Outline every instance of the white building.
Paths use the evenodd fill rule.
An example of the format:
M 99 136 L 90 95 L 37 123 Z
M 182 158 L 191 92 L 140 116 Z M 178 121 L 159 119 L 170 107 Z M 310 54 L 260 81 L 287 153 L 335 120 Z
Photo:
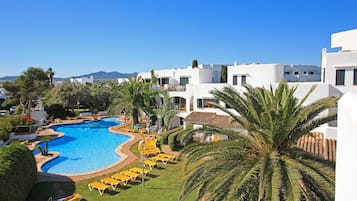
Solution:
M 331 39 L 331 48 L 340 48 L 340 51 L 328 53 L 325 47 L 322 51 L 322 82 L 331 84 L 342 93 L 345 93 L 351 90 L 357 93 L 357 29 L 346 31 L 332 34 Z
M 315 65 L 284 65 L 284 79 L 288 81 L 289 82 L 317 82 L 321 81 L 321 68 Z
M 294 65 L 272 64 L 261 64 L 257 63 L 247 64 L 236 64 L 228 66 L 227 71 L 227 83 L 219 83 L 221 65 L 201 65 L 197 68 L 178 68 L 163 70 L 154 70 L 155 74 L 158 79 L 158 85 L 163 88 L 167 88 L 172 99 L 172 104 L 183 111 L 178 116 L 183 118 L 192 112 L 207 112 L 219 114 L 225 114 L 221 111 L 210 106 L 210 101 L 216 101 L 210 91 L 216 89 L 221 89 L 226 86 L 233 86 L 239 93 L 244 91 L 243 84 L 248 84 L 254 87 L 268 87 L 272 85 L 274 89 L 282 79 L 287 80 L 290 86 L 297 86 L 296 97 L 301 98 L 305 96 L 308 91 L 312 86 L 316 86 L 315 90 L 304 103 L 309 104 L 312 102 L 324 97 L 335 96 L 341 96 L 346 92 L 351 90 L 357 92 L 357 29 L 348 31 L 332 34 L 331 43 L 331 48 L 342 48 L 337 52 L 328 53 L 324 48 L 322 52 L 322 59 L 321 68 L 313 65 Z M 318 130 L 323 132 L 326 138 L 336 138 L 337 134 L 336 121 L 322 126 Z M 137 74 L 145 80 L 150 81 L 151 76 L 150 72 Z M 324 113 L 337 111 L 332 109 Z
M 74 77 L 70 78 L 70 81 L 73 83 L 78 84 L 82 84 L 84 85 L 88 83 L 93 83 L 94 81 L 93 76 L 89 77 L 76 77 L 78 78 Z
M 1 104 L 5 103 L 6 99 L 5 89 L 4 88 L 0 88 L 0 104 Z
M 203 83 L 208 84 L 215 83 L 213 86 L 219 85 L 220 80 L 221 76 L 220 74 L 221 70 L 223 64 L 199 64 L 197 68 L 192 68 L 192 66 L 185 68 L 180 68 L 166 69 L 154 70 L 154 73 L 157 78 L 157 87 L 159 88 L 168 89 L 171 100 L 171 104 L 173 108 L 183 111 L 179 115 L 180 117 L 184 117 L 192 111 L 195 104 L 193 101 L 193 94 L 198 93 L 196 87 Z M 144 79 L 145 82 L 151 82 L 151 72 L 142 72 L 137 75 Z M 206 88 L 203 92 L 207 92 Z
M 119 78 L 117 79 L 118 83 L 119 84 L 129 81 L 128 80 L 128 78 Z

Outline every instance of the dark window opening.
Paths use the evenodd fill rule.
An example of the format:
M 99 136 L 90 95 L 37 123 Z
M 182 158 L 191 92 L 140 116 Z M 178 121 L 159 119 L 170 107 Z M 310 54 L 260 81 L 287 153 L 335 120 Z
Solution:
M 237 85 L 237 76 L 233 76 L 233 85 Z
M 184 85 L 189 84 L 189 78 L 187 77 L 180 77 L 180 85 L 182 86 L 186 86 Z
M 245 85 L 246 83 L 246 77 L 247 76 L 243 75 L 241 77 L 241 85 Z
M 197 108 L 203 108 L 203 100 L 201 99 L 197 99 Z
M 345 70 L 336 70 L 336 85 L 344 85 L 345 83 Z

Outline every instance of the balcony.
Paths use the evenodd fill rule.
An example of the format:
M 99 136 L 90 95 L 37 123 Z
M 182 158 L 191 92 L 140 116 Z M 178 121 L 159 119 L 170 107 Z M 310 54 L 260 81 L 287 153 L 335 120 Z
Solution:
M 172 86 L 168 87 L 168 90 L 171 91 L 186 91 L 186 86 L 178 85 L 174 85 L 176 86 Z

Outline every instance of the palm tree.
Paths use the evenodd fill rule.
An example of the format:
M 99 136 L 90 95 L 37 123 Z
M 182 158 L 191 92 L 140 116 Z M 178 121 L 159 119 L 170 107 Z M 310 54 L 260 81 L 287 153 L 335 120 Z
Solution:
M 166 131 L 170 129 L 170 125 L 171 121 L 179 112 L 179 110 L 177 110 L 171 109 L 170 104 L 170 98 L 167 90 L 164 90 L 159 93 L 163 96 L 163 101 L 162 106 L 158 109 L 154 109 L 155 115 L 156 113 L 157 118 L 162 118 L 164 128 Z
M 47 73 L 49 80 L 51 88 L 52 87 L 54 87 L 54 77 L 55 73 L 53 71 L 51 67 L 49 67 L 46 73 Z
M 130 77 L 129 79 L 128 77 L 128 82 L 125 82 L 120 85 L 117 98 L 115 98 L 109 108 L 110 113 L 120 113 L 124 112 L 126 114 L 131 115 L 132 122 L 132 126 L 133 126 L 139 122 L 139 113 L 144 107 L 144 102 L 145 94 L 149 89 L 148 90 L 148 85 L 143 82 L 141 78 L 142 77 Z
M 240 123 L 246 132 L 240 132 L 228 129 L 216 127 L 206 127 L 202 129 L 206 132 L 226 134 L 230 139 L 208 144 L 193 144 L 184 148 L 183 153 L 188 155 L 187 169 L 180 196 L 180 200 L 185 199 L 194 189 L 198 190 L 199 197 L 205 200 L 293 200 L 334 200 L 334 164 L 314 156 L 300 149 L 295 146 L 298 138 L 321 125 L 336 119 L 336 113 L 323 116 L 319 114 L 327 109 L 336 107 L 337 98 L 329 97 L 320 99 L 308 105 L 304 105 L 305 101 L 315 88 L 313 86 L 301 101 L 294 97 L 295 87 L 289 88 L 287 82 L 281 82 L 276 89 L 254 88 L 245 85 L 246 92 L 241 96 L 234 88 L 226 87 L 222 91 L 216 90 L 210 92 L 219 100 L 229 105 L 233 109 L 227 109 L 218 104 L 212 102 L 216 107 L 229 114 L 233 121 Z

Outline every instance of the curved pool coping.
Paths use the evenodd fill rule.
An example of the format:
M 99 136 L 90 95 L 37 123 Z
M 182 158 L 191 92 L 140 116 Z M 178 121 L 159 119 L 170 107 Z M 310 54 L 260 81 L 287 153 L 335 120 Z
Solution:
M 78 174 L 59 174 L 47 173 L 42 171 L 42 166 L 46 163 L 54 159 L 58 156 L 43 161 L 37 164 L 38 169 L 38 173 L 37 182 L 56 181 L 79 181 L 111 173 L 116 171 L 136 161 L 138 158 L 135 154 L 130 151 L 130 147 L 137 142 L 142 138 L 139 134 L 130 133 L 119 129 L 122 127 L 126 126 L 131 122 L 126 122 L 128 123 L 123 123 L 119 125 L 107 128 L 109 131 L 115 134 L 119 134 L 126 135 L 130 137 L 130 139 L 122 144 L 115 148 L 115 153 L 119 155 L 120 159 L 111 165 L 105 167 L 97 170 Z M 60 132 L 57 132 L 50 128 L 50 126 L 57 125 L 80 123 L 84 121 L 77 121 L 70 123 L 71 122 L 51 124 L 46 130 L 49 132 L 47 135 L 55 134 L 59 136 L 52 139 L 56 139 L 64 136 L 64 134 Z

